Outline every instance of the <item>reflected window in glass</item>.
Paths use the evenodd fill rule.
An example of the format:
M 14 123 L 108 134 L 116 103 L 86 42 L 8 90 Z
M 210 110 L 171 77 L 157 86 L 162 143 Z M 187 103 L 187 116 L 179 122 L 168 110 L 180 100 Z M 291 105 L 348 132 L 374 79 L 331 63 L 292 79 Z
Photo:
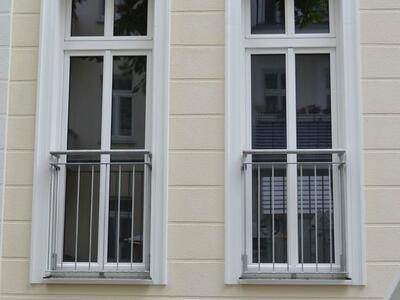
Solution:
M 285 0 L 251 0 L 251 34 L 285 34 Z

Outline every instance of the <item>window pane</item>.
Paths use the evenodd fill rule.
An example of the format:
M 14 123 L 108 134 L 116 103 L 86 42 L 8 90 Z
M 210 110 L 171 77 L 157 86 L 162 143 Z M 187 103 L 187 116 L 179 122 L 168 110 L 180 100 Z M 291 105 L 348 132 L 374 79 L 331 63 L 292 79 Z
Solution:
M 143 226 L 144 216 L 143 212 L 144 192 L 144 171 L 143 164 L 132 166 L 137 163 L 143 163 L 143 155 L 113 155 L 110 160 L 115 164 L 111 167 L 110 176 L 108 250 L 108 261 L 126 263 L 143 261 Z M 146 98 L 146 80 L 147 60 L 145 56 L 119 56 L 113 58 L 113 98 L 111 144 L 112 149 L 145 149 Z M 117 164 L 117 162 L 124 162 L 124 164 Z M 132 216 L 134 224 L 132 228 Z
M 114 15 L 114 36 L 143 36 L 147 35 L 148 13 L 148 0 L 115 0 Z
M 101 143 L 101 127 L 102 105 L 102 91 L 103 69 L 103 57 L 71 57 L 70 62 L 70 78 L 69 101 L 68 130 L 68 149 L 72 150 L 95 149 L 100 149 Z
M 296 84 L 297 106 L 297 145 L 298 149 L 332 149 L 332 131 L 331 108 L 330 64 L 330 54 L 300 54 L 296 56 Z
M 253 149 L 285 149 L 287 144 L 286 139 L 286 70 L 285 55 L 253 55 L 251 59 L 252 69 L 252 92 L 252 145 Z
M 63 258 L 65 262 L 88 262 L 90 257 L 92 262 L 97 261 L 98 210 L 99 204 L 99 188 L 100 172 L 98 155 L 90 156 L 74 156 L 66 158 L 69 164 L 66 168 L 65 220 L 64 227 L 64 241 Z M 103 57 L 70 57 L 70 78 L 68 124 L 68 150 L 79 150 L 100 149 L 101 141 L 102 88 L 103 66 Z M 79 162 L 84 164 L 78 166 Z
M 71 32 L 71 36 L 104 36 L 104 20 L 105 4 L 105 0 L 72 0 Z
M 251 34 L 281 34 L 285 33 L 285 0 L 251 0 Z
M 329 14 L 329 0 L 316 0 L 312 1 L 306 0 L 295 0 L 295 33 L 330 33 Z
M 113 63 L 113 93 L 112 128 L 111 145 L 112 149 L 145 149 L 145 133 L 146 111 L 146 67 L 147 60 L 145 56 L 119 56 L 114 58 Z

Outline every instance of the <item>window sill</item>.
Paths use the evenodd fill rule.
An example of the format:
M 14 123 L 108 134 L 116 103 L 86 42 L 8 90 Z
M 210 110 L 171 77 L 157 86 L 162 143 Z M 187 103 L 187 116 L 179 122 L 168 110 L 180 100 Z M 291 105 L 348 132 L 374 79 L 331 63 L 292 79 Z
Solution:
M 248 285 L 351 285 L 353 284 L 351 279 L 342 277 L 340 278 L 320 278 L 312 277 L 294 278 L 280 277 L 282 278 L 276 277 L 274 278 L 270 276 L 263 276 L 261 273 L 260 276 L 244 276 L 239 279 L 239 284 Z
M 154 284 L 152 279 L 148 273 L 87 273 L 65 272 L 51 274 L 43 278 L 43 283 L 46 284 L 110 284 L 133 285 L 150 285 Z

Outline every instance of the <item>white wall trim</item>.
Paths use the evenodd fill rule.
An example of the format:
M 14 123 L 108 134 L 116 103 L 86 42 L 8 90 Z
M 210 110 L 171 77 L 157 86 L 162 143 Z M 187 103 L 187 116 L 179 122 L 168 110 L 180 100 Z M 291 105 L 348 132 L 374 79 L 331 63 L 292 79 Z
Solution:
M 32 224 L 31 259 L 30 282 L 36 284 L 44 283 L 43 278 L 45 274 L 47 246 L 49 191 L 50 176 L 49 161 L 50 157 L 49 152 L 56 145 L 57 131 L 52 129 L 51 124 L 56 124 L 58 115 L 54 99 L 59 99 L 62 94 L 62 69 L 64 54 L 61 46 L 64 39 L 63 25 L 65 13 L 62 0 L 41 0 L 41 17 L 38 74 L 38 85 L 34 166 Z M 153 164 L 152 175 L 151 230 L 151 258 L 150 275 L 152 279 L 151 283 L 160 285 L 167 284 L 167 202 L 168 180 L 167 176 L 168 152 L 169 68 L 170 55 L 169 51 L 170 33 L 170 0 L 155 1 L 154 31 L 153 78 L 152 94 L 154 107 L 152 119 L 156 121 L 153 124 L 152 144 Z
M 340 70 L 343 79 L 339 84 L 342 90 L 341 95 L 345 104 L 345 126 L 346 130 L 345 147 L 347 154 L 347 197 L 352 201 L 347 201 L 348 205 L 346 218 L 347 264 L 352 279 L 350 284 L 357 285 L 366 285 L 365 241 L 364 214 L 363 170 L 362 145 L 362 107 L 360 95 L 360 39 L 359 0 L 337 0 L 340 14 L 339 18 L 340 22 L 338 37 L 338 60 L 344 68 Z M 245 0 L 225 0 L 226 12 L 226 53 L 225 87 L 226 91 L 225 108 L 225 126 L 226 130 L 225 143 L 225 239 L 225 284 L 238 284 L 242 273 L 242 267 L 241 256 L 244 252 L 244 223 L 243 184 L 241 177 L 241 160 L 246 138 L 242 106 L 245 96 L 244 80 L 243 75 L 245 71 L 243 38 L 244 34 L 243 20 L 244 16 L 242 12 Z
M 2 4 L 0 4 L 0 18 L 3 17 L 5 22 L 2 24 L 8 23 L 8 26 L 4 26 L 0 27 L 0 36 L 5 40 L 0 40 L 0 50 L 2 50 L 0 56 L 0 65 L 4 69 L 0 69 L 0 74 L 6 74 L 5 78 L 0 78 L 0 90 L 2 86 L 6 89 L 0 92 L 0 106 L 2 109 L 1 114 L 4 118 L 4 123 L 0 123 L 0 129 L 3 133 L 2 140 L 3 147 L 0 151 L 0 171 L 2 180 L 0 182 L 1 187 L 0 188 L 0 258 L 3 256 L 4 234 L 5 185 L 6 181 L 6 169 L 7 161 L 6 163 L 7 146 L 8 124 L 8 106 L 10 95 L 10 88 L 11 56 L 12 55 L 11 48 L 12 47 L 11 40 L 13 26 L 12 25 L 13 0 L 3 0 Z M 0 283 L 3 275 L 2 268 L 2 263 L 0 260 Z

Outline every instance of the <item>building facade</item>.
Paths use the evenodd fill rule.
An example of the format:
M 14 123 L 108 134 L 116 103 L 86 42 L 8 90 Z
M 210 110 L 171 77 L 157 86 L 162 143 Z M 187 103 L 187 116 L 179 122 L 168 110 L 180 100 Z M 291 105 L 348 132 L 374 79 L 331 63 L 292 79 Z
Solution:
M 363 299 L 390 299 L 400 279 L 400 189 L 400 137 L 400 2 L 364 0 L 277 1 L 259 0 L 97 0 L 3 0 L 0 4 L 0 246 L 0 294 L 3 299 Z

